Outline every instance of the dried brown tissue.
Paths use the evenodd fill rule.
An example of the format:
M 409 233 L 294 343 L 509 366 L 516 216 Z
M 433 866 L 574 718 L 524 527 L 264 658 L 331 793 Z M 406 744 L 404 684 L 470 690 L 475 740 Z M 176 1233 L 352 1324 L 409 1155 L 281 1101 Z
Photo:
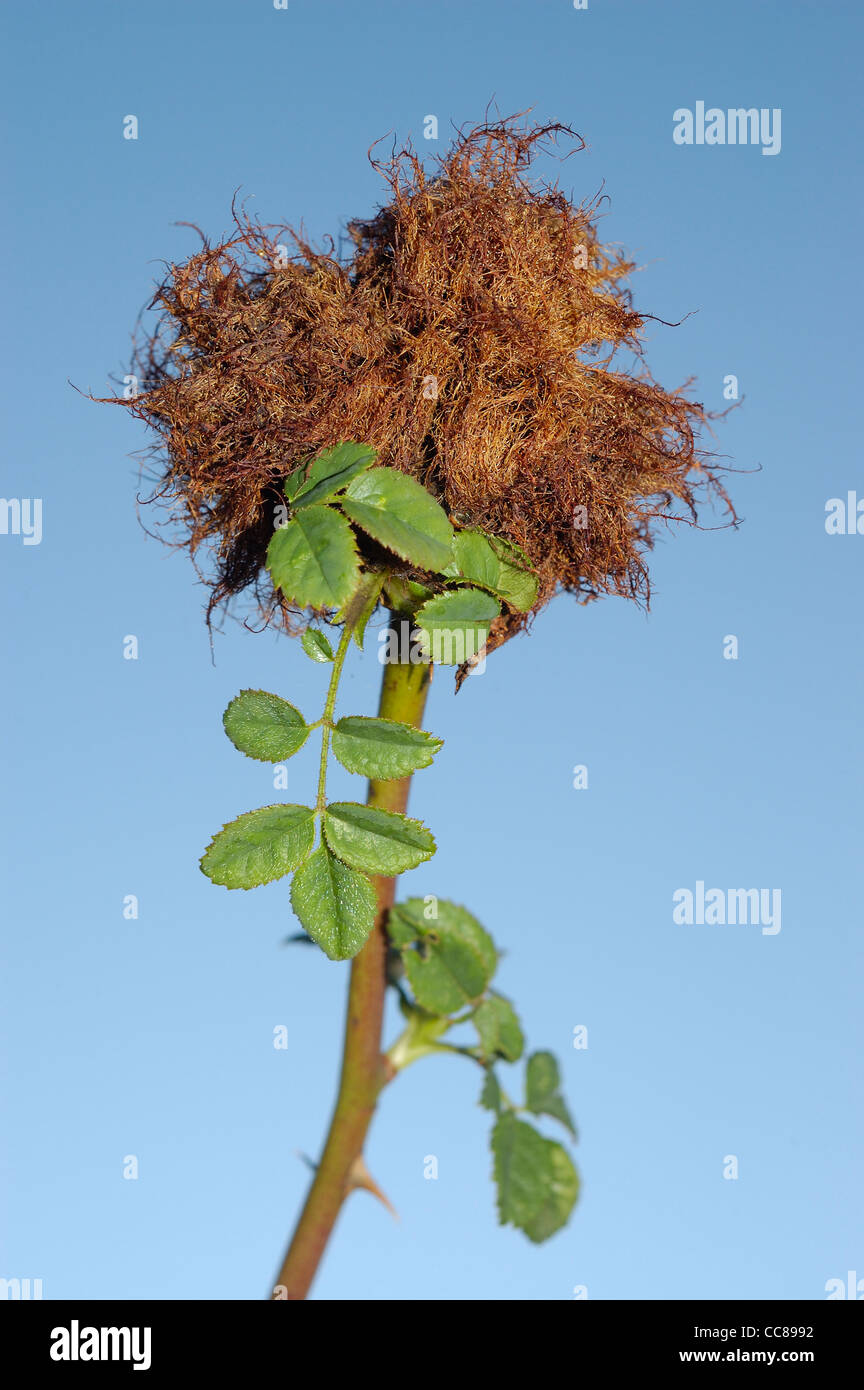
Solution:
M 685 386 L 669 392 L 652 379 L 642 356 L 645 325 L 626 284 L 636 265 L 598 237 L 598 200 L 575 206 L 558 187 L 533 180 L 529 166 L 549 145 L 580 138 L 563 125 L 527 126 L 513 118 L 463 131 L 430 171 L 410 146 L 374 165 L 387 185 L 386 201 L 374 218 L 348 224 L 353 252 L 340 260 L 331 244 L 317 251 L 299 231 L 256 223 L 235 208 L 233 235 L 169 267 L 150 307 L 159 311 L 156 327 L 137 342 L 133 370 L 141 385 L 136 398 L 118 401 L 156 431 L 147 459 L 153 500 L 167 506 L 171 541 L 189 548 L 211 590 L 207 617 L 247 590 L 265 622 L 298 631 L 303 617 L 272 590 L 263 564 L 285 475 L 319 449 L 347 438 L 374 444 L 381 463 L 420 479 L 460 525 L 477 525 L 520 544 L 539 575 L 538 611 L 560 588 L 586 600 L 610 593 L 646 602 L 651 594 L 645 558 L 661 526 L 680 519 L 698 525 L 698 507 L 718 501 L 729 523 L 737 521 L 715 462 L 697 444 L 709 417 Z M 526 624 L 524 614 L 499 621 L 491 646 Z

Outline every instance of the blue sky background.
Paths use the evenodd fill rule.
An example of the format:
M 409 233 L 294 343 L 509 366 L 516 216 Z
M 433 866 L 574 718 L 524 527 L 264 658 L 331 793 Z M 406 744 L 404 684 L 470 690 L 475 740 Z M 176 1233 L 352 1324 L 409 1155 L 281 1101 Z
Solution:
M 413 135 L 428 156 L 444 149 L 450 124 L 480 119 L 488 102 L 572 124 L 589 143 L 557 172 L 577 200 L 608 192 L 603 234 L 637 255 L 636 304 L 682 327 L 649 326 L 649 364 L 667 386 L 694 375 L 707 407 L 723 409 L 723 376 L 736 373 L 746 401 L 719 429 L 716 447 L 744 472 L 731 480 L 742 529 L 670 534 L 654 552 L 652 613 L 612 598 L 585 609 L 562 597 L 453 699 L 450 673 L 437 672 L 426 724 L 447 741 L 433 771 L 418 775 L 411 806 L 436 832 L 440 849 L 403 887 L 465 902 L 507 950 L 499 981 L 518 1003 L 531 1045 L 557 1051 L 579 1128 L 583 1199 L 567 1229 L 541 1248 L 495 1222 L 487 1134 L 474 1067 L 457 1059 L 418 1063 L 386 1093 L 367 1148 L 368 1164 L 402 1216 L 398 1224 L 363 1193 L 346 1207 L 314 1291 L 319 1299 L 569 1300 L 581 1284 L 592 1298 L 825 1298 L 825 1281 L 864 1267 L 860 1201 L 862 1124 L 853 1084 L 861 1043 L 861 536 L 826 536 L 825 501 L 864 488 L 860 440 L 860 8 L 855 4 L 594 0 L 580 13 L 566 0 L 436 0 L 435 4 L 222 0 L 45 4 L 5 8 L 3 496 L 43 498 L 42 544 L 0 535 L 6 656 L 3 844 L 6 1187 L 2 1276 L 42 1278 L 45 1297 L 262 1298 L 271 1283 L 309 1177 L 296 1152 L 317 1153 L 332 1104 L 348 968 L 279 942 L 295 928 L 285 882 L 236 896 L 210 885 L 196 860 L 222 821 L 274 799 L 271 769 L 238 756 L 221 731 L 221 711 L 240 687 L 274 689 L 316 718 L 327 674 L 291 643 L 229 624 L 210 658 L 201 589 L 187 560 L 144 536 L 134 506 L 142 428 L 122 411 L 92 405 L 68 384 L 103 395 L 128 360 L 130 330 L 164 259 L 185 257 L 197 243 L 181 219 L 220 235 L 238 186 L 264 221 L 301 222 L 315 239 L 376 208 L 383 189 L 365 154 L 378 137 Z M 672 112 L 705 105 L 782 108 L 782 152 L 674 145 Z M 673 925 L 672 893 L 701 879 L 710 886 L 782 888 L 782 930 Z M 343 685 L 342 712 L 372 712 L 379 673 L 373 636 Z M 292 799 L 312 783 L 313 751 L 291 764 Z M 272 1029 L 283 1023 L 296 1045 L 276 1052 Z M 124 894 L 139 896 L 139 920 L 123 920 Z M 140 660 L 123 660 L 124 635 L 138 635 Z M 439 143 L 421 138 L 428 113 L 439 117 Z M 575 763 L 588 765 L 589 789 L 572 789 Z M 121 138 L 128 113 L 141 122 L 137 143 Z M 739 660 L 723 660 L 725 635 L 738 635 Z M 139 1157 L 139 1181 L 122 1179 L 127 1154 Z M 738 1181 L 722 1178 L 728 1154 L 739 1157 Z M 588 1026 L 588 1050 L 570 1045 L 578 1024 Z M 428 1154 L 439 1158 L 438 1181 L 423 1180 Z

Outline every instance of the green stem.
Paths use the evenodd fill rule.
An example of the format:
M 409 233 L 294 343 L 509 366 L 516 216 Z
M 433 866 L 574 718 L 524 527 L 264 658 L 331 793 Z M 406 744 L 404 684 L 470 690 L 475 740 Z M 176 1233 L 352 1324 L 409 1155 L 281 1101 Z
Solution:
M 323 716 L 320 722 L 322 729 L 322 742 L 316 808 L 319 815 L 323 815 L 326 805 L 326 778 L 330 739 L 333 722 L 332 718 L 341 674 L 350 644 L 353 629 L 353 625 L 346 621 L 344 626 L 334 659 L 330 682 L 328 688 Z
M 380 1091 L 393 1074 L 380 1050 L 386 987 L 387 941 L 385 927 L 387 914 L 394 901 L 396 880 L 392 877 L 373 877 L 378 909 L 374 930 L 351 966 L 343 1056 L 339 1090 L 325 1146 L 272 1295 L 274 1299 L 305 1300 L 346 1196 L 350 1191 Z M 390 663 L 384 666 L 379 716 L 418 727 L 422 719 L 431 671 L 426 663 Z M 370 782 L 367 804 L 384 810 L 405 812 L 411 783 L 411 776 L 397 780 Z

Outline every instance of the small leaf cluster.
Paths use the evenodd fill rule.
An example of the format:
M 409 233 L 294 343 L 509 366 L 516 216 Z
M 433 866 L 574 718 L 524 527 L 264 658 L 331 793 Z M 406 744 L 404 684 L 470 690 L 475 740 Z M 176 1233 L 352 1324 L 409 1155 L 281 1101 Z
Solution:
M 244 690 L 231 702 L 222 717 L 226 733 L 236 748 L 251 758 L 273 763 L 287 760 L 304 745 L 312 729 L 324 725 L 325 746 L 318 802 L 314 805 L 284 804 L 264 807 L 239 816 L 216 835 L 201 860 L 202 870 L 213 882 L 234 889 L 249 889 L 293 873 L 291 904 L 307 934 L 334 960 L 350 959 L 362 948 L 374 925 L 377 899 L 369 875 L 395 875 L 415 867 L 435 852 L 432 834 L 418 819 L 353 802 L 325 802 L 324 783 L 328 738 L 337 759 L 349 772 L 380 780 L 404 777 L 430 764 L 442 741 L 415 727 L 383 719 L 355 715 L 332 720 L 332 703 L 316 726 L 307 724 L 299 710 L 281 697 L 264 691 Z M 316 824 L 320 824 L 320 844 L 314 849 Z
M 344 620 L 360 594 L 365 604 L 354 625 L 358 642 L 388 580 L 411 600 L 421 649 L 428 659 L 455 665 L 477 653 L 486 642 L 492 621 L 502 613 L 502 606 L 527 613 L 537 599 L 538 581 L 519 546 L 475 528 L 454 529 L 445 510 L 418 481 L 394 469 L 375 465 L 376 453 L 369 445 L 344 442 L 326 450 L 290 474 L 283 485 L 290 517 L 274 531 L 267 553 L 267 566 L 274 584 L 288 601 L 302 608 L 335 610 Z M 390 567 L 364 565 L 359 536 L 364 535 L 394 557 Z M 397 572 L 406 565 L 423 572 L 428 584 L 399 580 Z M 315 653 L 318 636 L 308 636 L 304 649 L 317 660 L 328 660 L 325 646 Z M 381 580 L 376 589 L 369 581 L 374 574 Z
M 396 1071 L 427 1054 L 446 1052 L 467 1056 L 480 1063 L 485 1073 L 479 1103 L 495 1115 L 491 1142 L 500 1224 L 513 1224 L 535 1242 L 545 1241 L 565 1224 L 579 1195 L 579 1175 L 565 1146 L 543 1134 L 519 1115 L 549 1116 L 559 1122 L 573 1139 L 577 1135 L 561 1088 L 558 1064 L 552 1053 L 538 1050 L 526 1059 L 523 1104 L 515 1105 L 504 1092 L 495 1069 L 497 1064 L 518 1062 L 525 1051 L 523 1032 L 512 1002 L 491 988 L 499 957 L 491 936 L 464 907 L 443 900 L 412 898 L 392 908 L 386 926 L 391 946 L 391 979 L 398 990 L 407 1027 L 387 1055 Z M 450 1029 L 469 1023 L 476 1033 L 476 1044 L 457 1047 L 443 1040 Z

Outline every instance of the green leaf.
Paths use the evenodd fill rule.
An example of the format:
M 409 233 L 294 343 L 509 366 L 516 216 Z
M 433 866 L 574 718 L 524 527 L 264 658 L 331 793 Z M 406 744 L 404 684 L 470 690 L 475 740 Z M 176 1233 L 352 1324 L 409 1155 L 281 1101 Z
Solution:
M 459 577 L 490 591 L 497 597 L 503 599 L 515 610 L 526 612 L 531 609 L 537 598 L 538 582 L 523 551 L 517 546 L 503 539 L 489 535 L 478 528 L 469 528 L 457 532 L 454 537 L 454 558 L 446 572 L 448 576 Z
M 500 605 L 492 596 L 478 589 L 461 588 L 432 599 L 420 608 L 416 616 L 419 645 L 433 662 L 448 665 L 460 665 L 481 651 L 487 639 L 492 620 L 500 614 Z
M 259 690 L 244 690 L 229 704 L 223 715 L 223 724 L 227 735 L 237 749 L 251 758 L 273 763 L 289 758 L 303 746 L 309 734 L 309 729 L 300 713 L 293 705 L 274 694 Z
M 390 575 L 387 580 L 384 592 L 384 597 L 390 609 L 401 614 L 414 614 L 420 606 L 434 596 L 434 591 L 423 585 L 403 577 Z
M 370 571 L 364 575 L 359 587 L 337 617 L 337 621 L 348 623 L 352 629 L 352 637 L 358 649 L 362 651 L 366 628 L 378 605 L 386 576 L 385 571 Z
M 376 914 L 376 896 L 371 883 L 366 877 L 347 867 L 322 844 L 294 876 L 291 888 L 291 899 L 293 910 L 308 934 L 332 960 L 344 960 L 355 956 L 363 946 L 373 927 Z
M 416 942 L 420 933 L 412 916 L 407 915 L 408 904 L 399 904 L 392 907 L 389 911 L 387 921 L 387 934 L 393 948 L 400 952 L 403 947 L 410 947 Z M 410 900 L 412 903 L 419 900 Z
M 293 501 L 294 496 L 305 481 L 307 464 L 305 464 L 292 472 L 285 480 L 283 487 L 283 491 L 289 501 Z
M 547 1146 L 547 1166 L 543 1174 L 544 1197 L 541 1206 L 523 1228 L 527 1236 L 535 1243 L 542 1243 L 565 1225 L 578 1199 L 580 1188 L 578 1171 L 569 1155 L 562 1145 L 552 1140 L 543 1140 Z
M 494 1177 L 497 1185 L 499 1218 L 501 1224 L 511 1223 L 521 1228 L 535 1216 L 543 1201 L 543 1172 L 549 1167 L 545 1147 L 548 1141 L 530 1125 L 517 1119 L 513 1112 L 507 1112 L 499 1118 L 493 1129 L 491 1142 L 494 1159 Z
M 334 656 L 330 642 L 324 633 L 317 629 L 307 628 L 301 638 L 301 644 L 305 653 L 313 660 L 322 664 L 334 661 Z
M 389 720 L 362 716 L 348 716 L 340 719 L 335 726 L 332 739 L 333 753 L 350 772 L 382 780 L 401 778 L 430 765 L 436 753 L 442 745 L 442 741 L 412 726 Z
M 292 502 L 292 509 L 296 510 L 327 501 L 355 477 L 371 467 L 377 455 L 372 446 L 350 442 L 343 442 L 318 454 L 309 467 L 298 471 L 302 475 L 298 484 L 291 483 L 296 474 L 286 482 L 285 491 Z
M 498 1190 L 499 1224 L 512 1224 L 523 1231 L 535 1243 L 543 1242 L 565 1224 L 579 1195 L 579 1178 L 571 1159 L 561 1145 L 545 1138 L 530 1125 L 517 1119 L 512 1112 L 504 1112 L 495 1124 L 492 1135 L 492 1147 L 494 1158 L 494 1175 Z
M 290 600 L 302 607 L 339 607 L 347 601 L 356 587 L 360 576 L 355 539 L 350 526 L 339 513 L 324 506 L 314 506 L 302 511 L 285 526 L 276 530 L 268 546 L 266 563 L 274 584 Z
M 481 1091 L 479 1103 L 482 1107 L 497 1113 L 501 1113 L 502 1103 L 501 1089 L 493 1069 L 489 1067 L 485 1072 L 483 1085 Z
M 386 467 L 378 467 L 353 479 L 340 503 L 348 517 L 381 544 L 418 567 L 435 572 L 441 571 L 451 560 L 453 533 L 447 515 L 421 484 L 404 474 Z
M 476 1000 L 484 993 L 497 967 L 497 952 L 492 939 L 476 919 L 464 907 L 445 901 L 437 901 L 437 919 L 426 919 L 424 899 L 414 898 L 391 909 L 388 920 L 388 935 L 401 952 L 406 974 L 417 1003 L 432 1014 L 449 1014 Z
M 435 842 L 430 832 L 421 822 L 398 813 L 373 808 L 356 803 L 333 803 L 326 808 L 323 831 L 330 849 L 346 864 L 361 871 L 376 874 L 395 875 L 415 867 L 435 853 Z
M 282 804 L 261 808 L 242 815 L 228 824 L 215 835 L 200 862 L 201 869 L 213 882 L 227 887 L 248 889 L 277 879 L 297 868 L 308 855 L 314 841 L 314 813 L 311 808 L 292 804 Z
M 499 995 L 492 995 L 476 1008 L 473 1015 L 473 1021 L 479 1033 L 481 1054 L 484 1060 L 492 1060 L 499 1056 L 510 1062 L 518 1060 L 524 1050 L 524 1039 L 518 1018 L 509 1000 Z
M 560 1121 L 575 1139 L 576 1131 L 566 1103 L 561 1093 L 558 1063 L 553 1054 L 547 1051 L 540 1051 L 531 1055 L 527 1060 L 525 1090 L 525 1106 L 531 1113 L 553 1117 Z

